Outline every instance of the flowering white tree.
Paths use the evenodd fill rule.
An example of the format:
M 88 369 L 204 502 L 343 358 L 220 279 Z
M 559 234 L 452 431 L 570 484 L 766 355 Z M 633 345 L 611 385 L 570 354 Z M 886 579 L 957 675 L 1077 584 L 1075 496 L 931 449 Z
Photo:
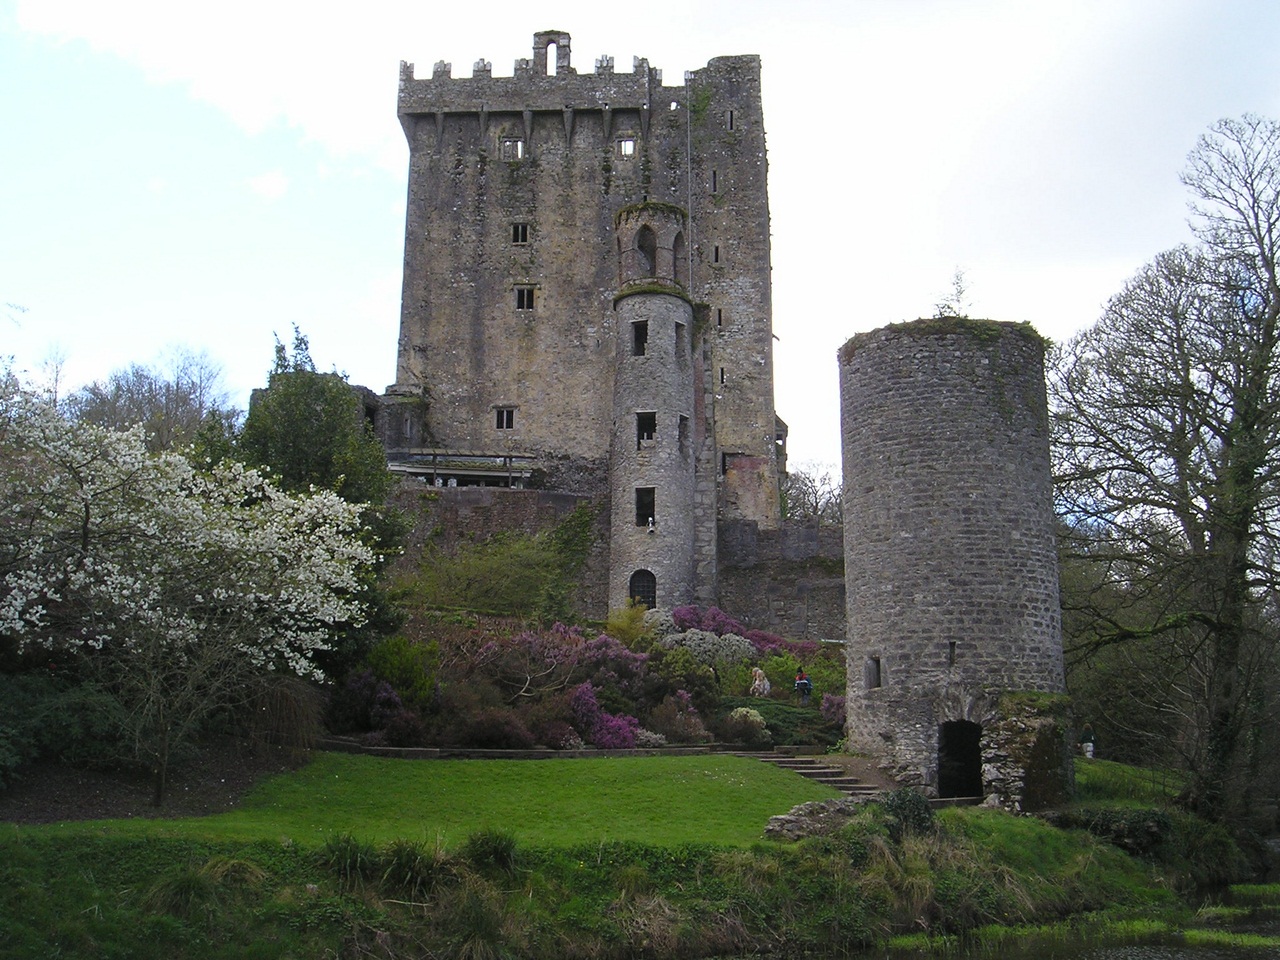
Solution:
M 285 494 L 256 471 L 229 461 L 203 473 L 178 454 L 149 454 L 141 428 L 120 432 L 88 424 L 68 422 L 49 404 L 8 378 L 0 387 L 0 633 L 21 652 L 37 648 L 71 656 L 84 677 L 96 682 L 117 703 L 125 754 L 150 765 L 156 776 L 156 802 L 161 803 L 170 755 L 215 712 L 244 706 L 264 676 L 317 674 L 312 655 L 327 647 L 334 629 L 363 620 L 362 579 L 375 558 L 358 537 L 360 507 L 324 490 L 302 496 Z

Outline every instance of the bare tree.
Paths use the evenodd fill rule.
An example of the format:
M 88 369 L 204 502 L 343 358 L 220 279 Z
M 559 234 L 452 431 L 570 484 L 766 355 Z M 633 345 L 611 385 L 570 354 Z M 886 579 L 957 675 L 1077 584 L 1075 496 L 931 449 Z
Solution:
M 70 395 L 65 405 L 69 415 L 78 420 L 120 430 L 140 424 L 146 432 L 148 449 L 155 453 L 188 445 L 212 417 L 222 429 L 231 428 L 239 418 L 239 414 L 231 405 L 223 385 L 221 368 L 205 354 L 180 350 L 152 366 L 136 364 L 114 372 L 104 381 L 95 382 Z
M 1280 355 L 1277 342 L 1280 295 L 1276 274 L 1280 240 L 1280 125 L 1248 115 L 1216 124 L 1191 153 L 1183 180 L 1193 193 L 1193 229 L 1200 243 L 1162 253 L 1140 271 L 1108 304 L 1101 321 L 1057 350 L 1050 379 L 1059 501 L 1069 553 L 1089 567 L 1089 590 L 1067 599 L 1077 607 L 1067 613 L 1088 623 L 1072 653 L 1085 657 L 1117 644 L 1147 651 L 1130 666 L 1145 669 L 1150 703 L 1168 722 L 1164 734 L 1189 771 L 1187 800 L 1208 815 L 1229 816 L 1248 803 L 1261 744 L 1258 725 L 1275 705 L 1258 699 L 1272 684 L 1277 636 L 1263 606 L 1276 589 L 1275 551 L 1280 530 Z
M 821 523 L 839 524 L 842 520 L 840 475 L 829 465 L 808 461 L 791 470 L 782 478 L 781 485 L 785 517 L 789 520 L 816 520 Z

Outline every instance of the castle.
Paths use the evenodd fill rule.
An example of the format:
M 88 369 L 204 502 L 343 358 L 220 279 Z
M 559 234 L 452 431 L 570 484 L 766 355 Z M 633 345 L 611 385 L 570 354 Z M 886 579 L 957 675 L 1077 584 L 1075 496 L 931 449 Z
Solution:
M 769 221 L 759 59 L 720 56 L 672 87 L 642 58 L 625 74 L 602 56 L 590 75 L 575 72 L 567 32 L 541 31 L 511 77 L 495 77 L 487 60 L 459 79 L 443 61 L 424 79 L 402 62 L 397 110 L 411 151 L 397 376 L 383 397 L 364 396 L 393 469 L 442 491 L 431 499 L 437 529 L 462 528 L 473 534 L 542 523 L 582 500 L 601 507 L 597 563 L 589 564 L 586 611 L 599 616 L 632 600 L 654 607 L 721 604 L 754 626 L 796 636 L 847 640 L 849 741 L 881 759 L 901 779 L 945 796 L 983 794 L 1016 808 L 1060 797 L 1070 784 L 1060 695 L 1063 685 L 1041 340 L 1022 326 L 958 319 L 915 322 L 858 335 L 840 353 L 845 526 L 842 543 L 828 531 L 781 522 L 778 478 L 785 473 L 786 427 L 774 412 Z
M 437 485 L 531 487 L 606 499 L 609 507 L 608 605 L 617 608 L 630 598 L 656 606 L 716 602 L 718 524 L 746 520 L 765 530 L 779 527 L 779 472 L 785 469 L 785 427 L 774 412 L 769 221 L 759 59 L 753 56 L 719 57 L 672 87 L 642 58 L 630 73 L 615 72 L 612 57 L 600 57 L 592 74 L 579 74 L 572 65 L 568 32 L 535 33 L 532 58 L 517 60 L 513 77 L 493 77 L 490 62 L 476 61 L 470 78 L 453 78 L 446 62 L 419 80 L 411 64 L 401 63 L 398 114 L 411 150 L 397 377 L 382 399 L 378 426 L 393 468 Z

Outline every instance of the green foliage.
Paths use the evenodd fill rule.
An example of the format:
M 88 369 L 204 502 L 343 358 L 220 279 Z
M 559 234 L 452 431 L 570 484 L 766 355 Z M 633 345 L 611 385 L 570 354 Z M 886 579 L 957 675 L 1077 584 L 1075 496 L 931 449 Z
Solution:
M 317 372 L 310 358 L 306 338 L 296 330 L 292 357 L 277 339 L 277 359 L 266 389 L 255 395 L 238 442 L 241 455 L 250 465 L 266 467 L 286 491 L 305 492 L 313 486 L 334 491 L 350 502 L 383 506 L 393 479 L 386 467 L 385 451 L 367 428 L 359 398 L 341 374 Z
M 351 886 L 360 885 L 373 878 L 378 872 L 380 864 L 377 852 L 371 844 L 344 832 L 330 837 L 316 853 L 316 862 L 325 869 L 334 874 L 345 884 Z
M 462 855 L 480 870 L 494 870 L 509 875 L 514 874 L 518 861 L 517 842 L 513 834 L 492 827 L 474 832 L 468 836 L 461 849 Z
M 1076 758 L 1075 764 L 1077 799 L 1082 804 L 1097 804 L 1102 802 L 1144 806 L 1170 804 L 1182 788 L 1184 780 L 1180 775 L 1162 769 L 1135 767 L 1111 761 Z
M 430 609 L 449 609 L 503 616 L 532 616 L 544 622 L 569 619 L 569 597 L 572 585 L 590 551 L 596 511 L 583 503 L 552 530 L 535 536 L 510 533 L 498 535 L 482 543 L 461 545 L 452 555 L 439 550 L 425 552 L 417 575 L 402 587 L 414 603 Z
M 720 710 L 730 710 L 742 706 L 749 707 L 759 713 L 765 720 L 774 743 L 793 745 L 833 746 L 842 736 L 841 728 L 828 722 L 817 709 L 765 698 L 727 697 L 721 701 Z
M 642 638 L 646 635 L 645 617 L 648 608 L 644 604 L 629 601 L 626 607 L 610 611 L 605 624 L 605 633 L 634 649 L 640 648 Z
M 922 834 L 932 829 L 934 825 L 934 812 L 927 798 L 919 791 L 909 788 L 901 788 L 888 794 L 882 803 L 890 822 L 890 835 L 898 840 L 909 834 Z
M 365 662 L 378 678 L 389 683 L 406 706 L 425 714 L 434 710 L 440 663 L 439 645 L 436 641 L 414 642 L 402 636 L 394 636 L 381 641 L 370 650 Z

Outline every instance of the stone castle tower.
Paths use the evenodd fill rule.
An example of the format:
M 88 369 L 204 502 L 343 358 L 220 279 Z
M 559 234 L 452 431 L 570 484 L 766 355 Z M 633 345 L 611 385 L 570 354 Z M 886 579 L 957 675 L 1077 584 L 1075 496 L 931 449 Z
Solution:
M 848 675 L 848 728 L 852 747 L 882 758 L 892 774 L 942 796 L 988 796 L 1009 807 L 1025 809 L 1056 801 L 1069 789 L 1070 767 L 1062 716 L 1064 684 L 1057 562 L 1050 469 L 1043 340 L 1026 325 L 939 317 L 891 326 L 852 337 L 839 352 L 841 398 Z
M 571 62 L 569 33 L 535 33 L 532 58 L 516 61 L 513 77 L 493 77 L 490 62 L 477 61 L 469 78 L 452 78 L 450 64 L 437 62 L 430 78 L 416 78 L 412 64 L 401 64 L 398 113 L 411 151 L 397 378 L 382 400 L 378 424 L 393 468 L 437 485 L 531 487 L 582 494 L 610 504 L 609 606 L 619 606 L 630 596 L 661 607 L 716 600 L 718 523 L 747 520 L 766 530 L 779 526 L 778 476 L 785 463 L 785 428 L 774 412 L 769 221 L 759 59 L 753 56 L 718 57 L 676 86 L 664 86 L 661 72 L 638 58 L 631 73 L 615 73 L 612 57 L 599 58 L 592 74 L 578 74 Z

